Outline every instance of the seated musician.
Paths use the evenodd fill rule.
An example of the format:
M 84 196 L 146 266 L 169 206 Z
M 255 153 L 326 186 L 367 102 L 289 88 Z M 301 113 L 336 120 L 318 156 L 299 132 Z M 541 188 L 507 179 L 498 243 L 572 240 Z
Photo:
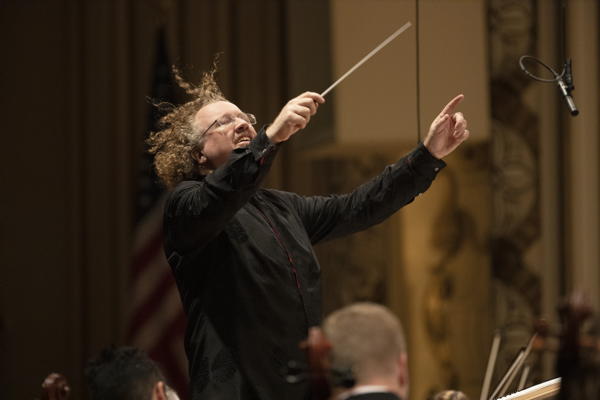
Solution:
M 322 325 L 323 333 L 332 346 L 330 354 L 331 369 L 337 376 L 346 374 L 354 379 L 354 386 L 337 397 L 338 400 L 393 400 L 406 399 L 408 392 L 408 367 L 405 341 L 400 321 L 388 309 L 383 306 L 372 303 L 356 303 L 336 311 L 328 316 Z
M 91 400 L 109 399 L 120 400 L 179 400 L 177 394 L 165 384 L 165 379 L 157 364 L 148 357 L 142 350 L 131 347 L 106 348 L 94 359 L 88 362 L 85 373 Z

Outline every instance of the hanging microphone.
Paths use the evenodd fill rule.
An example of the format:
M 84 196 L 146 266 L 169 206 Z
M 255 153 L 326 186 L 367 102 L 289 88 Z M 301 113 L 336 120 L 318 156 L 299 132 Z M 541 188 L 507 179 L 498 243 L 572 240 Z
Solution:
M 561 93 L 565 99 L 571 115 L 574 116 L 580 114 L 571 96 L 571 91 L 574 91 L 573 80 L 571 70 L 571 60 L 569 59 L 565 62 L 563 71 L 559 74 L 549 66 L 533 56 L 524 55 L 519 58 L 519 66 L 524 73 L 533 79 L 538 81 L 547 83 L 556 82 L 559 87 Z M 553 79 L 546 79 L 537 76 L 528 71 L 524 64 L 525 60 L 530 60 L 536 62 L 547 70 L 551 72 L 554 77 Z
M 572 82 L 571 65 L 571 60 L 569 59 L 565 62 L 564 69 L 564 81 L 561 76 L 557 76 L 557 83 L 570 111 L 571 115 L 575 116 L 579 114 L 579 110 L 577 109 L 573 100 L 570 94 L 574 87 Z

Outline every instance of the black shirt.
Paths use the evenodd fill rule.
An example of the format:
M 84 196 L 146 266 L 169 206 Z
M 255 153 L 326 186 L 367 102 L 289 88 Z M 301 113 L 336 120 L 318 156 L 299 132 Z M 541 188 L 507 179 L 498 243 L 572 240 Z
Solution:
M 228 162 L 201 180 L 181 182 L 168 197 L 165 207 L 165 250 L 177 282 L 187 318 L 185 348 L 188 357 L 193 399 L 225 400 L 240 399 L 304 400 L 307 392 L 306 384 L 291 385 L 285 382 L 284 371 L 288 361 L 305 359 L 297 344 L 307 337 L 308 327 L 320 324 L 320 268 L 312 246 L 319 242 L 363 230 L 382 221 L 429 187 L 436 174 L 445 164 L 434 158 L 422 144 L 394 165 L 389 166 L 378 176 L 346 195 L 304 197 L 288 192 L 258 189 L 277 152 L 262 130 L 248 147 L 234 150 Z

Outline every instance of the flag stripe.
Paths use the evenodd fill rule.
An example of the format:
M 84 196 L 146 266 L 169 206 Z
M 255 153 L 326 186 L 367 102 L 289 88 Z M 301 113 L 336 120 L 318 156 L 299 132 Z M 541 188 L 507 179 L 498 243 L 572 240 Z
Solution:
M 182 333 L 185 328 L 185 315 L 179 314 L 164 331 L 162 336 L 149 353 L 152 358 L 160 360 L 162 365 L 166 370 L 173 371 L 177 371 L 178 381 L 173 381 L 172 384 L 179 387 L 187 387 L 187 381 L 185 378 L 187 375 L 187 364 L 181 364 L 182 355 L 185 358 L 183 346 L 183 337 Z M 180 393 L 180 398 L 189 398 L 188 394 Z
M 136 200 L 134 237 L 130 270 L 130 287 L 128 343 L 144 350 L 156 361 L 163 366 L 168 382 L 180 395 L 180 399 L 188 398 L 188 376 L 183 347 L 185 317 L 175 282 L 163 252 L 163 210 L 166 193 L 158 183 L 158 179 L 153 170 L 151 155 L 144 151 L 139 160 L 138 191 Z M 170 71 L 170 64 L 167 53 L 165 28 L 160 26 L 156 40 L 156 53 L 150 97 L 154 100 L 176 104 L 173 88 L 175 87 Z M 155 131 L 161 112 L 152 106 L 148 111 L 148 131 Z
M 156 342 L 171 321 L 179 316 L 182 312 L 178 292 L 173 285 L 168 287 L 160 303 L 156 307 L 151 318 L 147 318 L 140 320 L 138 332 L 133 338 L 133 343 L 145 349 L 151 348 Z
M 151 292 L 140 306 L 134 310 L 134 313 L 131 319 L 133 326 L 141 326 L 159 309 L 166 298 L 167 294 L 174 289 L 170 272 L 166 270 Z
M 157 232 L 161 232 L 163 220 L 163 214 L 164 202 L 166 195 L 163 194 L 157 198 L 156 203 L 141 219 L 136 225 L 135 232 L 134 249 L 134 253 L 137 253 L 148 241 L 149 237 Z
M 153 234 L 141 249 L 135 253 L 132 266 L 132 278 L 134 281 L 146 270 L 146 266 L 156 257 L 165 257 L 162 253 L 162 229 Z
M 151 260 L 143 274 L 143 279 L 138 279 L 133 282 L 132 283 L 133 288 L 131 310 L 137 310 L 145 303 L 147 298 L 149 297 L 164 278 L 164 277 L 167 272 L 170 276 L 169 268 L 164 258 L 156 258 Z

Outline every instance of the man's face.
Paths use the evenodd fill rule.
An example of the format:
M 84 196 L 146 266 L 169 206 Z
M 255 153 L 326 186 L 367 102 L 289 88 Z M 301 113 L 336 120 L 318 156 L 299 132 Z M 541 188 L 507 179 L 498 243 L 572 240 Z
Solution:
M 194 118 L 194 128 L 199 134 L 203 134 L 201 154 L 196 157 L 199 163 L 213 169 L 222 165 L 227 161 L 229 156 L 234 149 L 248 146 L 251 140 L 256 136 L 256 132 L 247 116 L 235 105 L 226 101 L 219 101 L 209 104 L 201 108 L 196 114 Z

